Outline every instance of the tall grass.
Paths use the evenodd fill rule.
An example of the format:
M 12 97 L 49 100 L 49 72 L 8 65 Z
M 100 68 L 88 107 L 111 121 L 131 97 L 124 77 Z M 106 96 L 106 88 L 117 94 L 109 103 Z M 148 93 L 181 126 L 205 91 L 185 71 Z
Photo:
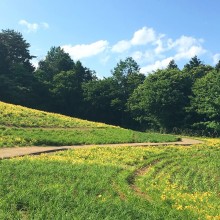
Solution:
M 0 161 L 0 219 L 123 219 L 191 219 L 219 219 L 220 215 L 219 207 L 220 203 L 219 196 L 220 186 L 219 182 L 220 174 L 220 139 L 210 140 L 207 144 L 188 147 L 169 146 L 165 147 L 135 147 L 95 148 L 71 150 L 50 155 L 30 156 Z

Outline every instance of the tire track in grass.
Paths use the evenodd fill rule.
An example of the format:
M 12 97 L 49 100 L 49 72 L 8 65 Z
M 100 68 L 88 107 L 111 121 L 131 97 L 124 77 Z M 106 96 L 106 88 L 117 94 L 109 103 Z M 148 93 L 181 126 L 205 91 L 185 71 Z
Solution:
M 140 187 L 137 186 L 136 181 L 138 178 L 147 174 L 151 168 L 153 166 L 160 162 L 161 162 L 162 159 L 156 159 L 152 161 L 147 166 L 141 167 L 142 168 L 136 170 L 131 176 L 129 176 L 127 180 L 130 187 L 136 194 L 137 195 L 151 202 L 153 201 L 151 197 L 146 193 L 143 192 Z
M 112 181 L 112 186 L 115 191 L 119 197 L 120 199 L 120 200 L 124 201 L 128 199 L 127 198 L 126 194 L 121 191 L 120 188 L 115 181 Z
M 169 158 L 165 158 L 164 155 L 156 159 L 153 159 L 148 165 L 136 170 L 131 176 L 129 176 L 127 180 L 130 187 L 136 194 L 137 195 L 151 202 L 154 200 L 145 192 L 144 193 L 138 185 L 137 187 L 137 179 L 147 174 L 154 165 L 155 167 L 155 169 L 151 175 L 151 179 L 152 179 L 156 180 L 159 174 L 159 173 L 164 172 L 164 168 L 166 170 L 169 166 L 169 170 L 174 166 L 172 165 L 176 162 Z

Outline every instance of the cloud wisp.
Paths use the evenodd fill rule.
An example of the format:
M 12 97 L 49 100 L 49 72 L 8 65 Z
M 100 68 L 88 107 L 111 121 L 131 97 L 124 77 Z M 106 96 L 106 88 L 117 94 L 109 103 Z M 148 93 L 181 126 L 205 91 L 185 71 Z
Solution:
M 108 41 L 103 40 L 99 40 L 99 41 L 89 44 L 81 44 L 73 46 L 71 45 L 63 45 L 62 48 L 63 48 L 65 52 L 69 53 L 71 57 L 75 60 L 77 60 L 81 59 L 86 58 L 97 55 L 103 52 L 107 49 L 109 44 Z
M 31 23 L 23 19 L 19 21 L 18 24 L 24 26 L 26 29 L 25 30 L 27 33 L 36 32 L 40 29 L 47 29 L 49 28 L 49 24 L 45 22 L 37 23 Z

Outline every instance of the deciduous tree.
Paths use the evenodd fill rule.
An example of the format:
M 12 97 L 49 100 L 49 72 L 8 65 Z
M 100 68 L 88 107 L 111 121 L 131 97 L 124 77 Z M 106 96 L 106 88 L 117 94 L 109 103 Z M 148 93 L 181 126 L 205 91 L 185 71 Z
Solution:
M 133 117 L 142 124 L 143 127 L 148 126 L 158 129 L 160 128 L 164 129 L 171 130 L 175 127 L 179 127 L 183 126 L 185 114 L 185 107 L 189 103 L 188 94 L 190 93 L 189 80 L 188 76 L 177 69 L 168 69 L 166 70 L 159 70 L 151 74 L 145 79 L 144 83 L 137 88 L 129 99 L 128 106 Z
M 193 125 L 199 129 L 203 129 L 205 128 L 208 130 L 216 131 L 220 132 L 220 72 L 215 70 L 212 70 L 203 77 L 197 80 L 193 86 L 192 90 L 193 94 L 191 98 L 191 109 L 193 109 L 199 116 L 200 114 L 200 121 L 196 121 L 198 122 Z

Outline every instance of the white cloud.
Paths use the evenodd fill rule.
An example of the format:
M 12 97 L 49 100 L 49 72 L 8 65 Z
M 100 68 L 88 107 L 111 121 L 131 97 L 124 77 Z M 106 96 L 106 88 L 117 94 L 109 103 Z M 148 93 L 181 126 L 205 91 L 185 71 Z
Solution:
M 184 51 L 191 47 L 192 45 L 197 44 L 197 40 L 196 39 L 192 37 L 186 36 L 182 35 L 184 36 L 182 36 L 176 40 L 174 41 L 171 39 L 169 39 L 169 41 L 170 49 L 175 48 L 180 52 Z
M 154 71 L 158 69 L 161 69 L 166 68 L 170 61 L 173 59 L 176 61 L 182 61 L 180 60 L 190 59 L 196 55 L 198 56 L 203 54 L 207 52 L 202 46 L 193 46 L 192 44 L 192 46 L 187 49 L 189 50 L 182 50 L 182 49 L 178 52 L 172 56 L 164 59 L 162 60 L 158 60 L 156 61 L 152 64 L 147 65 L 141 68 L 142 73 L 144 73 L 146 74 L 152 71 Z M 220 59 L 220 54 L 218 54 L 219 56 Z M 217 55 L 216 57 L 218 57 Z
M 156 54 L 160 54 L 165 51 L 165 48 L 163 46 L 163 41 L 160 39 L 158 39 L 155 43 L 157 46 L 154 51 Z
M 190 59 L 196 55 L 199 56 L 204 54 L 208 52 L 202 47 L 203 40 L 201 39 L 197 39 L 193 37 L 189 36 L 182 36 L 179 38 L 175 40 L 171 39 L 164 39 L 162 35 L 162 38 L 160 38 L 156 41 L 155 42 L 156 47 L 151 54 L 152 59 L 157 59 L 157 60 L 153 62 L 153 61 L 148 62 L 149 64 L 142 67 L 141 71 L 146 74 L 154 70 L 166 68 L 170 61 L 173 59 L 176 61 L 182 61 L 186 59 Z M 161 60 L 158 58 L 162 58 L 161 57 L 164 52 L 166 52 L 172 56 L 170 56 Z M 220 58 L 220 54 L 216 54 L 216 56 L 213 56 L 213 60 L 217 61 L 216 60 Z M 145 58 L 147 57 L 142 55 L 142 58 L 147 59 Z M 147 54 L 148 50 L 144 53 Z
M 26 30 L 29 34 L 31 32 L 35 32 L 39 29 L 42 28 L 47 29 L 49 28 L 49 24 L 45 22 L 39 23 L 41 24 L 35 23 L 30 23 L 27 21 L 23 19 L 19 21 L 19 24 L 26 27 L 28 29 Z
M 118 42 L 112 47 L 112 52 L 122 53 L 129 49 L 131 46 L 131 45 L 130 41 L 123 40 Z
M 148 74 L 150 72 L 154 71 L 158 69 L 163 69 L 167 67 L 169 63 L 173 58 L 174 57 L 169 57 L 167 58 L 166 58 L 160 61 L 159 60 L 155 62 L 154 63 L 141 68 L 140 72 L 145 73 L 143 74 Z
M 156 40 L 156 35 L 155 31 L 151 28 L 143 27 L 143 28 L 135 32 L 132 39 L 131 40 L 131 44 L 134 45 L 145 45 Z
M 69 53 L 71 57 L 75 60 L 79 60 L 80 59 L 89 57 L 97 55 L 105 51 L 108 47 L 108 41 L 102 40 L 89 44 L 84 44 L 72 46 L 73 45 L 66 45 L 62 46 L 65 52 Z
M 152 28 L 143 27 L 142 29 L 136 31 L 133 35 L 132 39 L 130 40 L 122 40 L 117 42 L 112 48 L 112 52 L 121 53 L 122 53 L 128 50 L 133 46 L 141 46 L 146 45 L 150 43 L 156 43 L 157 39 L 157 36 L 155 32 Z
M 133 57 L 142 67 L 141 72 L 146 74 L 155 70 L 160 69 L 166 68 L 169 63 L 172 59 L 181 63 L 195 56 L 195 55 L 199 56 L 208 53 L 208 51 L 204 49 L 203 44 L 204 40 L 190 36 L 183 35 L 176 39 L 168 38 L 165 34 L 161 34 L 155 31 L 153 28 L 143 27 L 135 32 L 131 38 L 127 40 L 120 40 L 114 45 L 109 46 L 109 42 L 106 40 L 100 40 L 90 44 L 67 45 L 63 45 L 62 48 L 75 60 L 92 57 L 100 54 L 98 58 L 100 65 L 105 66 L 112 61 L 115 54 L 113 53 L 121 53 L 120 58 L 122 59 L 127 56 Z M 29 32 L 38 30 L 40 28 L 49 28 L 49 25 L 45 22 L 37 24 L 35 23 L 31 24 L 24 20 L 20 20 L 20 24 L 24 25 L 28 28 Z M 216 53 L 216 54 L 212 56 L 213 62 L 217 63 L 220 58 L 220 53 Z
M 206 51 L 202 46 L 191 46 L 189 49 L 184 51 L 184 50 L 174 55 L 174 59 L 177 61 L 184 59 L 189 59 L 195 56 L 195 55 L 199 56 L 207 52 Z
M 174 49 L 178 52 L 180 53 L 188 51 L 190 48 L 195 47 L 202 47 L 201 44 L 203 41 L 203 39 L 197 39 L 193 37 L 189 36 L 184 36 L 184 35 L 182 36 L 176 40 L 174 41 L 171 39 L 168 40 L 169 49 Z
M 27 28 L 27 32 L 36 32 L 39 27 L 40 26 L 36 23 L 30 23 L 25 20 L 21 20 L 20 19 L 19 24 L 25 26 Z
M 206 51 L 202 46 L 203 39 L 197 39 L 193 37 L 189 36 L 181 36 L 181 37 L 174 41 L 172 39 L 168 39 L 167 46 L 168 44 L 168 50 L 174 50 L 173 52 L 177 51 L 176 52 L 175 56 L 174 54 L 174 59 L 178 61 L 179 60 L 185 59 L 189 59 L 196 55 L 198 56 L 203 54 L 207 52 Z
M 136 51 L 132 54 L 132 58 L 136 61 L 138 62 L 142 61 L 143 57 L 144 57 L 144 53 L 140 51 Z
M 140 63 L 153 62 L 155 58 L 155 56 L 154 51 L 148 50 L 144 52 L 140 51 L 136 51 L 131 54 L 131 57 L 136 61 Z
M 213 57 L 213 63 L 214 65 L 218 63 L 220 59 L 220 53 L 216 53 L 218 54 L 213 55 L 212 59 Z

